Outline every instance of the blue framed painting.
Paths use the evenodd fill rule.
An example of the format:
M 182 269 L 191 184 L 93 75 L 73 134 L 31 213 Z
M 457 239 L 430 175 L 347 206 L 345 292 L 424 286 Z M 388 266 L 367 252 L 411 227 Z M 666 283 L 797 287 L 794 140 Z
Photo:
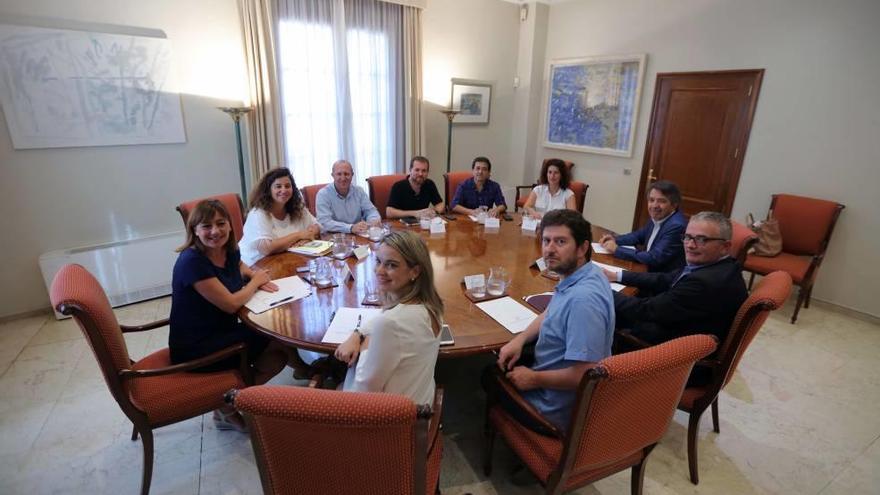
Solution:
M 452 83 L 451 107 L 459 112 L 453 119 L 453 124 L 489 124 L 492 84 L 487 82 L 453 78 Z
M 627 157 L 632 157 L 634 137 L 646 56 L 639 55 L 590 57 L 552 61 L 549 65 L 544 118 L 545 126 L 544 143 L 546 147 Z

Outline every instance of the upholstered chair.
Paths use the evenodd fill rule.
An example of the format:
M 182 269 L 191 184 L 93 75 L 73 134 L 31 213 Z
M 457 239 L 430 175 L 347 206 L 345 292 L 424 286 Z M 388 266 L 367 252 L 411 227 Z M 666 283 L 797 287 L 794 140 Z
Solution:
M 367 178 L 369 197 L 371 202 L 377 209 L 383 219 L 386 218 L 386 210 L 391 189 L 394 183 L 407 178 L 407 174 L 393 174 L 376 176 Z
M 200 201 L 208 199 L 217 199 L 225 206 L 230 215 L 231 226 L 236 242 L 241 240 L 243 232 L 243 227 L 245 216 L 242 201 L 239 195 L 235 193 L 226 193 L 183 202 L 175 208 L 181 216 L 185 227 L 190 213 Z

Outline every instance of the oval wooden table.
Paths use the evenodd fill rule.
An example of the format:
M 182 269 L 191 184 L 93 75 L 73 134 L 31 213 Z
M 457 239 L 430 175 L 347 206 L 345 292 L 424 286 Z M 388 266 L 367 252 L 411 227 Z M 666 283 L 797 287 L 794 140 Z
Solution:
M 388 221 L 395 230 L 412 230 L 425 240 L 431 254 L 437 289 L 445 304 L 445 319 L 454 336 L 455 344 L 440 347 L 440 358 L 459 357 L 496 350 L 509 341 L 513 335 L 481 310 L 465 296 L 463 276 L 489 272 L 489 267 L 504 266 L 512 275 L 512 282 L 506 294 L 520 302 L 524 296 L 553 290 L 556 282 L 543 276 L 531 265 L 541 254 L 540 240 L 536 234 L 521 231 L 519 215 L 514 215 L 514 221 L 502 221 L 499 229 L 487 229 L 464 216 L 456 215 L 456 220 L 447 222 L 445 234 L 432 235 L 418 227 L 404 227 L 399 221 Z M 256 315 L 243 307 L 239 314 L 241 320 L 250 327 L 288 345 L 303 349 L 331 353 L 337 345 L 320 342 L 337 307 L 360 307 L 365 294 L 364 281 L 374 277 L 375 258 L 371 255 L 360 262 L 351 256 L 346 261 L 355 278 L 337 287 L 313 290 L 310 296 Z M 269 270 L 273 279 L 295 275 L 296 268 L 307 264 L 309 258 L 291 253 L 284 253 L 263 258 L 256 266 Z M 594 253 L 593 259 L 600 262 L 620 266 L 628 270 L 644 271 L 644 265 Z M 607 230 L 594 226 L 593 234 L 595 241 Z M 356 236 L 358 244 L 378 245 Z

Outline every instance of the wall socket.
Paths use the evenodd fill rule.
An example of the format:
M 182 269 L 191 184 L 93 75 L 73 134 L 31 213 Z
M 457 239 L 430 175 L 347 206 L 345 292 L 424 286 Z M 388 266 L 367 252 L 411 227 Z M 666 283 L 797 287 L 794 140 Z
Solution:
M 627 176 L 631 175 L 632 173 L 632 169 L 630 168 L 624 168 L 623 170 L 623 174 Z

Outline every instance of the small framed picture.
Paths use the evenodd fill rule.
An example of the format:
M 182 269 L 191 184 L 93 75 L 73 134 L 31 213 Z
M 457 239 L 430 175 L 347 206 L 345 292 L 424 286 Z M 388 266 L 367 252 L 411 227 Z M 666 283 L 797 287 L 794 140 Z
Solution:
M 491 96 L 492 87 L 491 83 L 479 81 L 460 79 L 452 79 L 452 109 L 460 111 L 453 119 L 453 124 L 489 124 Z

